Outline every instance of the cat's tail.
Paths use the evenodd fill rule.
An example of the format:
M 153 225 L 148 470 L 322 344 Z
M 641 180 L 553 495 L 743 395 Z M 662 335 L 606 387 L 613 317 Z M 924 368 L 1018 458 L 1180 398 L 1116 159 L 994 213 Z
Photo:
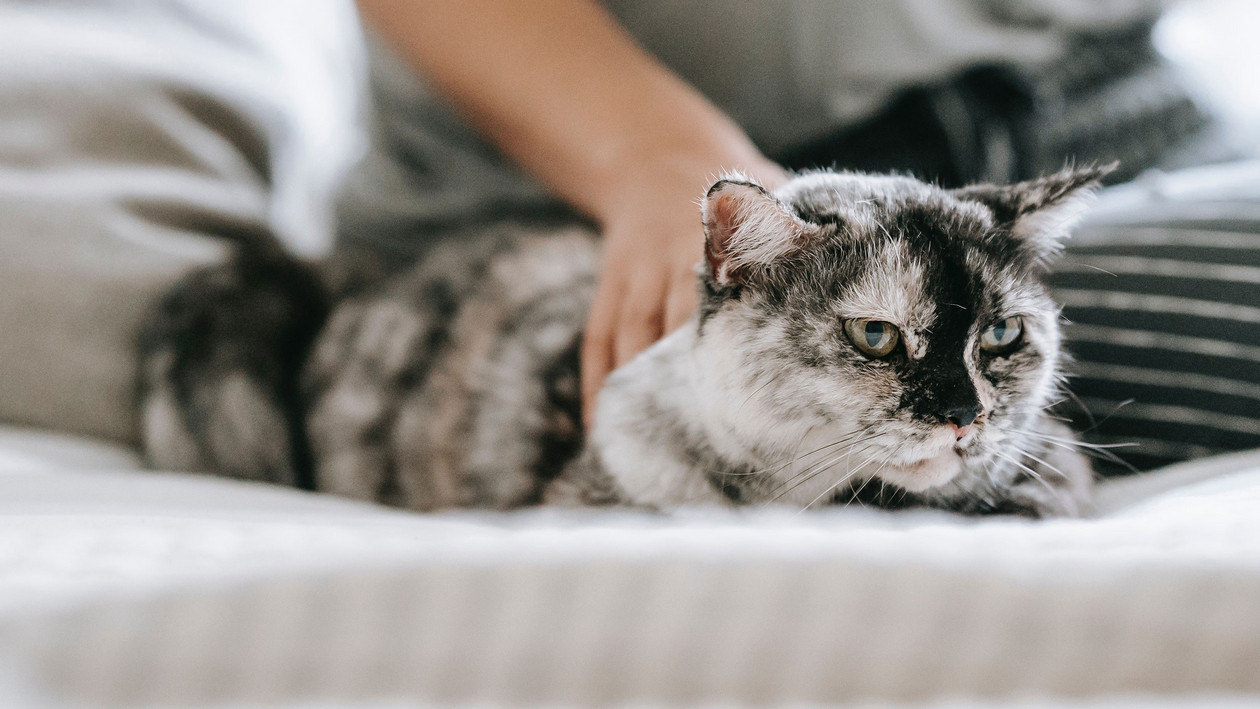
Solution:
M 161 301 L 141 336 L 139 383 L 140 424 L 147 461 L 156 469 L 212 472 L 233 477 L 309 487 L 312 483 L 309 449 L 305 438 L 299 381 L 301 368 L 312 342 L 328 314 L 330 298 L 315 269 L 281 252 L 277 247 L 243 246 L 227 262 L 195 270 L 184 277 Z

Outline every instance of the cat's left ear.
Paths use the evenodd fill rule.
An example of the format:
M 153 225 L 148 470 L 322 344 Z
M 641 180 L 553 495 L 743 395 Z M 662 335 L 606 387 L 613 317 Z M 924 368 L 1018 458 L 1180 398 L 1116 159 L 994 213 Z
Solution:
M 756 281 L 758 275 L 775 262 L 798 252 L 812 242 L 821 231 L 820 226 L 805 221 L 760 185 L 750 180 L 735 177 L 720 179 L 710 187 L 702 202 L 702 213 L 706 239 L 705 251 L 710 273 L 717 282 L 724 285 L 747 285 Z
M 974 185 L 952 190 L 951 194 L 960 200 L 979 202 L 992 211 L 998 224 L 1005 227 L 1013 236 L 1024 244 L 1036 261 L 1046 263 L 1061 251 L 1063 243 L 1087 210 L 1103 177 L 1115 170 L 1117 162 L 1106 165 L 1065 170 L 1032 180 L 1003 186 L 987 184 Z

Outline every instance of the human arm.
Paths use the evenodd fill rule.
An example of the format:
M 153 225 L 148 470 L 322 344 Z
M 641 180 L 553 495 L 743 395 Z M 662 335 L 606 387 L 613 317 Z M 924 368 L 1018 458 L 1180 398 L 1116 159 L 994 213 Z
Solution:
M 394 48 L 492 142 L 554 193 L 595 220 L 605 238 L 604 261 L 582 348 L 583 409 L 589 422 L 595 395 L 605 375 L 684 321 L 695 308 L 694 264 L 701 258 L 703 238 L 695 202 L 708 181 L 723 169 L 739 169 L 770 185 L 782 179 L 782 170 L 762 156 L 738 126 L 684 81 L 651 57 L 594 0 L 359 0 L 362 15 Z

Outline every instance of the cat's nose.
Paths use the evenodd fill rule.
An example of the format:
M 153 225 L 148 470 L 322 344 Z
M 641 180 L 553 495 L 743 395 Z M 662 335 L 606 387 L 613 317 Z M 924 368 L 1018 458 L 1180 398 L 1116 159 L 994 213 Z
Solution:
M 971 424 L 982 414 L 982 407 L 978 404 L 969 404 L 955 407 L 946 412 L 946 419 L 955 432 L 956 439 L 961 439 L 969 432 Z

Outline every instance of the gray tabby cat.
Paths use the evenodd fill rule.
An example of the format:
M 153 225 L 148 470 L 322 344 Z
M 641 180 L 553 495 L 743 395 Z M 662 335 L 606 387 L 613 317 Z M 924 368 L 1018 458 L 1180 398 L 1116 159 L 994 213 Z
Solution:
M 356 280 L 329 264 L 319 274 L 274 252 L 251 249 L 225 265 L 192 274 L 169 295 L 145 336 L 141 378 L 145 445 L 152 465 L 292 484 L 420 510 L 467 506 L 508 508 L 535 503 L 645 506 L 782 504 L 800 509 L 854 501 L 886 507 L 927 506 L 972 513 L 1006 512 L 1037 516 L 1084 514 L 1089 509 L 1092 475 L 1070 432 L 1045 412 L 1057 394 L 1061 356 L 1058 312 L 1042 279 L 1104 170 L 1090 167 L 1009 186 L 980 185 L 948 191 L 905 177 L 819 171 L 798 176 L 773 193 L 738 175 L 714 183 L 702 202 L 706 255 L 698 270 L 701 309 L 691 321 L 612 374 L 600 395 L 595 426 L 584 442 L 579 426 L 577 351 L 598 264 L 598 242 L 581 228 L 546 232 L 507 225 L 450 238 L 412 266 Z

